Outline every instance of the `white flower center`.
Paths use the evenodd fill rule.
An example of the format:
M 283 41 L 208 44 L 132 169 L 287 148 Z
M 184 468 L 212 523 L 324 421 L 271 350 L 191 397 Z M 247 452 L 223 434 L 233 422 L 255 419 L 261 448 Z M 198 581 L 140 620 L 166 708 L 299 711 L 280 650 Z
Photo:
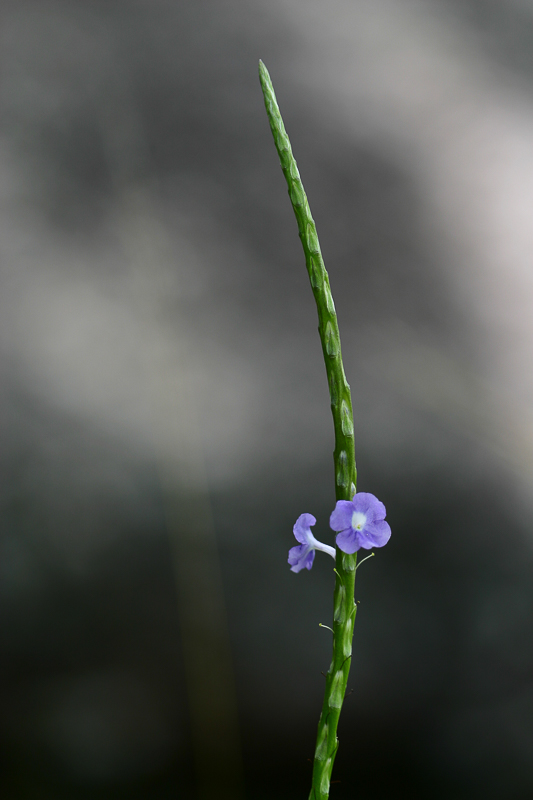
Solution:
M 352 529 L 362 531 L 366 523 L 367 518 L 364 513 L 355 511 L 352 516 L 352 522 L 351 520 Z

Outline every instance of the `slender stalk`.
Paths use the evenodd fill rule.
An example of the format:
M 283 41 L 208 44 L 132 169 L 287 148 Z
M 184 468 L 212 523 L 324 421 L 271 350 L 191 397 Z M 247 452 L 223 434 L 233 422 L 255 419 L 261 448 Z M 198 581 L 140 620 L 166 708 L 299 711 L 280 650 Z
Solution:
M 315 225 L 279 109 L 270 77 L 265 65 L 259 61 L 259 73 L 267 114 L 297 222 L 309 276 L 318 311 L 319 330 L 329 387 L 335 435 L 334 463 L 336 500 L 351 500 L 355 492 L 357 475 L 355 461 L 353 416 L 350 390 L 343 368 L 339 330 L 327 272 L 322 257 Z M 325 696 L 319 722 L 313 768 L 312 787 L 309 800 L 327 800 L 334 760 L 338 749 L 337 728 L 346 689 L 352 652 L 353 630 L 356 612 L 354 593 L 356 555 L 349 555 L 336 548 L 336 579 L 334 593 L 333 636 L 333 656 L 326 678 Z

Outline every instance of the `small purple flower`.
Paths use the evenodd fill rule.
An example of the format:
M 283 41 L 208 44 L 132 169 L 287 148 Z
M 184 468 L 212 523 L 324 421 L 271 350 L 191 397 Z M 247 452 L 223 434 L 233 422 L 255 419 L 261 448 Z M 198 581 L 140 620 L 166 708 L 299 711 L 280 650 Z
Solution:
M 316 540 L 310 530 L 311 526 L 316 525 L 316 519 L 312 514 L 305 513 L 300 515 L 295 524 L 293 530 L 295 537 L 301 544 L 290 549 L 289 554 L 288 562 L 291 566 L 291 571 L 298 572 L 305 568 L 310 570 L 313 564 L 315 554 L 315 550 L 321 550 L 329 554 L 335 559 L 335 549 Z
M 366 549 L 383 546 L 390 540 L 391 532 L 389 524 L 385 521 L 386 511 L 385 507 L 373 494 L 361 492 L 354 495 L 353 501 L 337 501 L 336 506 L 330 517 L 330 526 L 333 530 L 338 532 L 336 539 L 337 546 L 346 553 L 352 554 L 361 548 Z

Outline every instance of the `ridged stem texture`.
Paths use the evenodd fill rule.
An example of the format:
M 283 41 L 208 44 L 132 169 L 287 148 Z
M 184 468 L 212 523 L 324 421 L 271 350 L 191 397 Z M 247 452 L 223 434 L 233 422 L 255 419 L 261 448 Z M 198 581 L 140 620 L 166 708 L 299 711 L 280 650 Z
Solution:
M 328 380 L 335 435 L 334 463 L 336 500 L 352 500 L 356 489 L 356 475 L 353 414 L 350 390 L 343 368 L 339 330 L 327 272 L 324 265 L 315 225 L 279 109 L 270 76 L 264 64 L 259 61 L 259 73 L 267 114 L 297 222 L 311 285 L 318 311 L 319 331 Z M 333 650 L 332 661 L 326 677 L 325 695 L 318 727 L 317 740 L 313 766 L 312 786 L 309 800 L 328 800 L 332 769 L 338 746 L 337 729 L 340 714 L 345 695 L 351 660 L 353 632 L 356 610 L 354 594 L 356 555 L 346 554 L 336 548 L 336 577 L 334 593 L 333 634 Z

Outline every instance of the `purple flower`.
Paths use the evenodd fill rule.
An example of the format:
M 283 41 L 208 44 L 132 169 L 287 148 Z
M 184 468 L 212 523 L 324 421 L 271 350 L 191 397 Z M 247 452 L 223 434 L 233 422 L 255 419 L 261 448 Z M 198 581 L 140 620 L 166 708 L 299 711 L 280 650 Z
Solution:
M 385 521 L 386 511 L 385 507 L 373 494 L 361 492 L 354 495 L 353 501 L 337 501 L 336 506 L 330 517 L 330 526 L 333 530 L 338 532 L 336 539 L 337 546 L 346 553 L 352 554 L 361 548 L 366 549 L 383 546 L 388 542 L 391 535 L 390 525 Z
M 298 572 L 305 568 L 310 570 L 313 564 L 315 554 L 315 550 L 321 550 L 329 554 L 335 559 L 335 549 L 316 540 L 311 532 L 310 527 L 316 524 L 316 520 L 314 516 L 307 513 L 300 515 L 295 524 L 293 530 L 295 537 L 301 544 L 290 549 L 289 554 L 288 562 L 291 566 L 291 571 Z

